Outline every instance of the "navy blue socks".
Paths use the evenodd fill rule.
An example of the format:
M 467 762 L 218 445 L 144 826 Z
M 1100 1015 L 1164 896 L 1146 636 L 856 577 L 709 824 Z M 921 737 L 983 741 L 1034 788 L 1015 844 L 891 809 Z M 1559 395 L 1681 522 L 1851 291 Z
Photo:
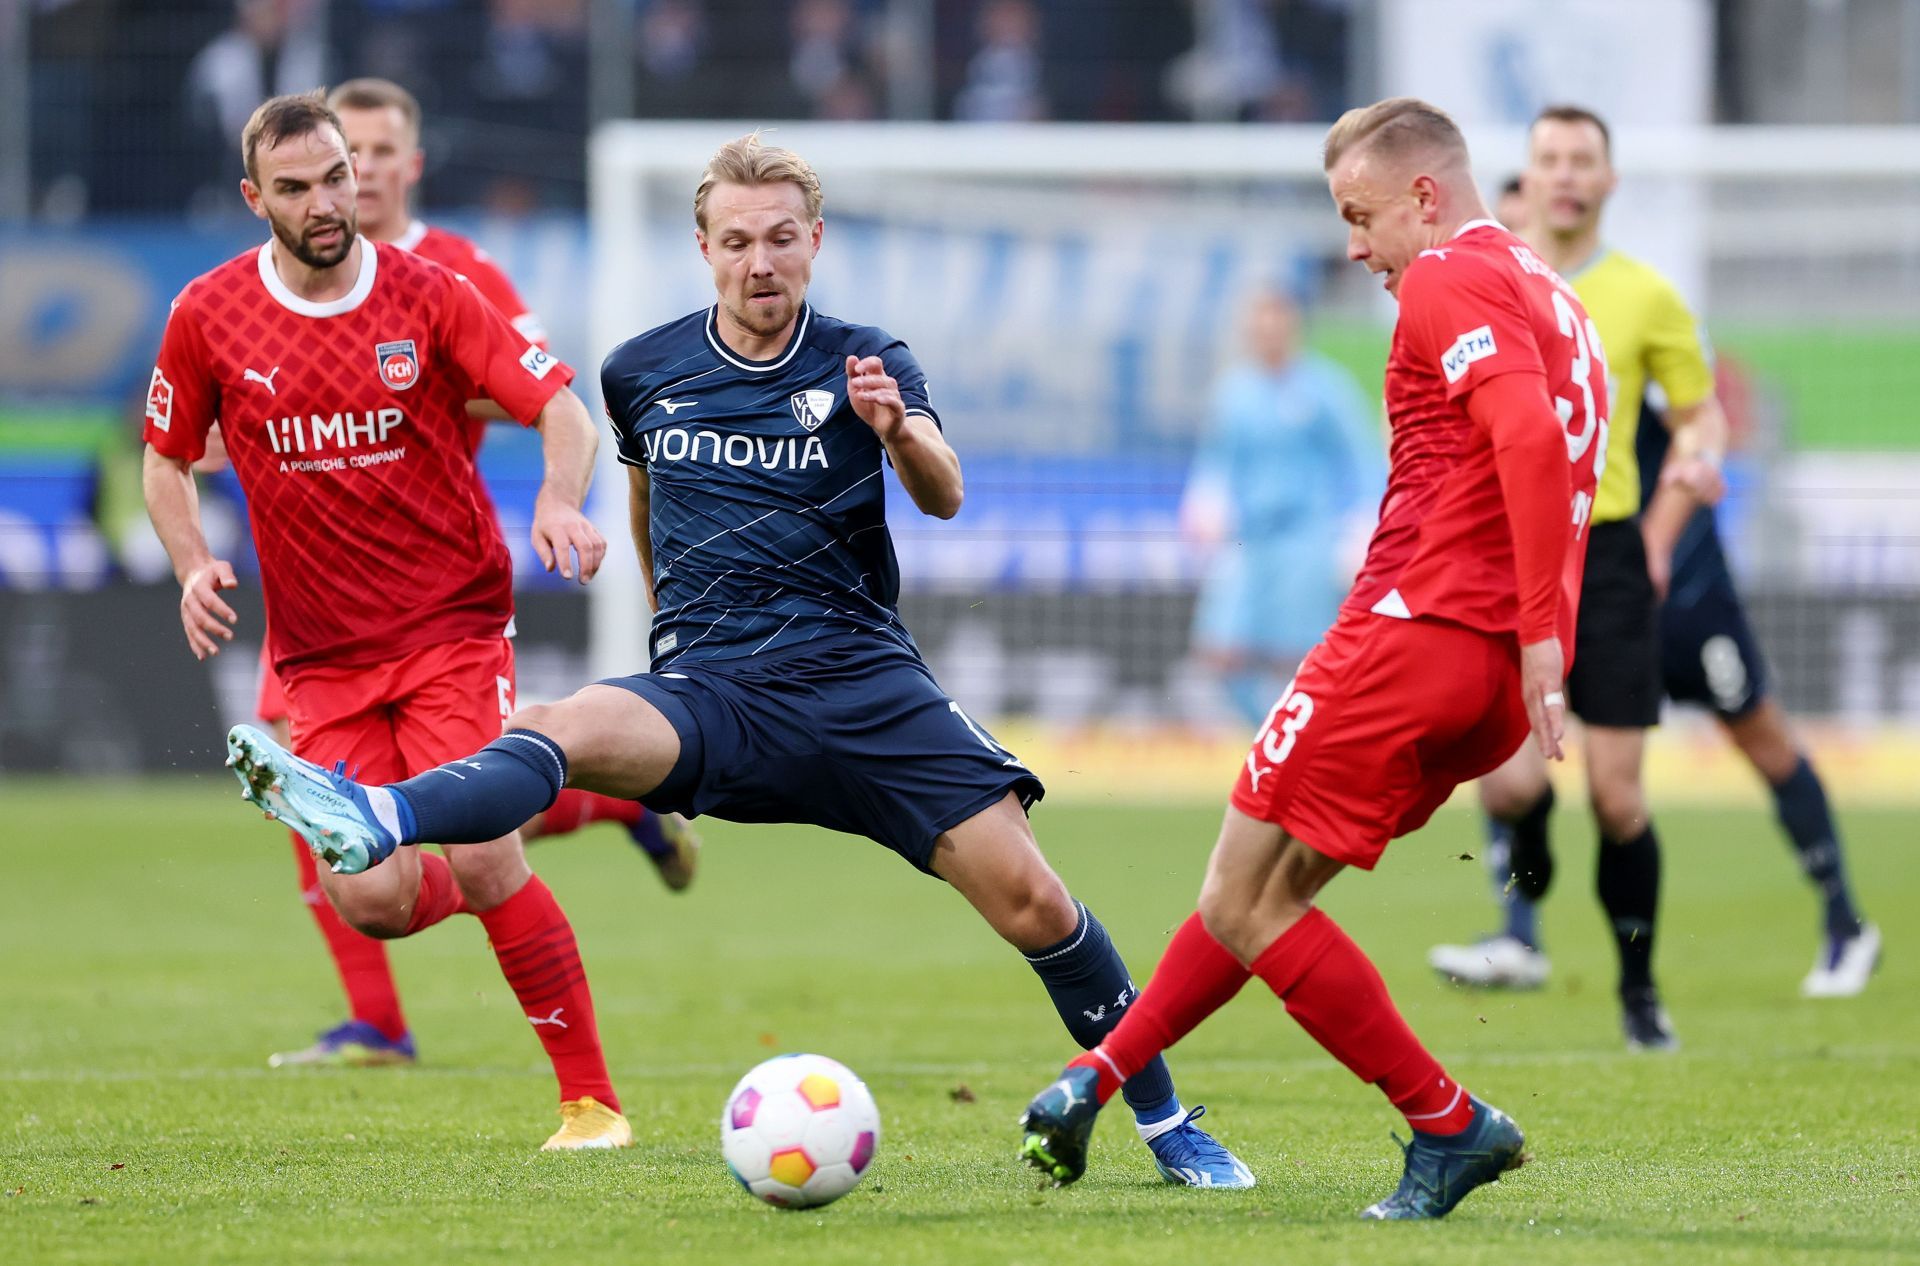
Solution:
M 1825 921 L 1828 935 L 1844 939 L 1859 934 L 1862 921 L 1853 902 L 1846 876 L 1841 846 L 1821 781 L 1804 755 L 1787 779 L 1772 788 L 1780 822 L 1789 835 L 1806 875 L 1819 887 L 1825 903 Z
M 1075 931 L 1062 941 L 1024 956 L 1041 980 L 1072 1037 L 1084 1049 L 1092 1049 L 1114 1028 L 1137 993 L 1126 967 L 1102 924 L 1078 901 L 1080 919 Z M 1141 1124 L 1157 1123 L 1180 1109 L 1165 1059 L 1158 1056 L 1122 1086 L 1123 1095 Z
M 392 793 L 399 813 L 402 843 L 480 843 L 502 838 L 551 805 L 566 781 L 567 758 L 556 743 L 533 730 L 513 729 L 472 756 L 451 762 L 386 788 Z

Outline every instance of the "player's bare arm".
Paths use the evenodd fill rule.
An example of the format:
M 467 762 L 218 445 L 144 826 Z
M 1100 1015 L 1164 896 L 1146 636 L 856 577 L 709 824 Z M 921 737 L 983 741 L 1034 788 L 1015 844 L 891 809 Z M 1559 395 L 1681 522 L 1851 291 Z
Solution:
M 570 389 L 562 388 L 547 403 L 532 425 L 541 433 L 545 476 L 536 498 L 531 538 L 538 557 L 549 573 L 557 568 L 563 577 L 585 583 L 596 574 L 605 554 L 606 542 L 582 509 L 591 478 L 598 437 L 585 406 Z
M 881 358 L 848 356 L 846 366 L 849 400 L 857 415 L 873 430 L 885 448 L 903 486 L 923 513 L 946 520 L 958 513 L 965 494 L 959 459 L 931 419 L 921 413 L 907 414 L 896 380 L 887 374 Z
M 650 531 L 650 479 L 644 467 L 628 466 L 630 530 L 639 563 L 649 610 L 658 613 L 659 605 L 653 582 L 653 554 Z
M 1519 584 L 1522 693 L 1532 731 L 1544 757 L 1563 760 L 1562 740 L 1565 732 L 1565 655 L 1556 633 L 1560 578 L 1567 549 L 1575 545 L 1568 508 L 1574 497 L 1566 440 L 1543 377 L 1526 374 L 1509 374 L 1491 379 L 1466 397 L 1467 413 L 1493 436 L 1496 463 L 1513 542 Z
M 1716 396 L 1710 395 L 1694 404 L 1669 409 L 1665 420 L 1673 434 L 1673 442 L 1659 476 L 1658 485 L 1642 516 L 1642 532 L 1646 546 L 1649 574 L 1657 593 L 1663 600 L 1670 584 L 1673 552 L 1689 519 L 1698 508 L 1718 504 L 1725 490 L 1721 466 L 1728 439 L 1728 423 Z
M 182 588 L 180 615 L 187 642 L 198 660 L 218 654 L 221 641 L 232 641 L 237 614 L 218 594 L 220 590 L 238 588 L 237 579 L 230 563 L 212 555 L 201 528 L 197 490 L 190 463 L 164 456 L 150 446 L 145 451 L 143 463 L 143 489 L 150 519 L 169 557 Z

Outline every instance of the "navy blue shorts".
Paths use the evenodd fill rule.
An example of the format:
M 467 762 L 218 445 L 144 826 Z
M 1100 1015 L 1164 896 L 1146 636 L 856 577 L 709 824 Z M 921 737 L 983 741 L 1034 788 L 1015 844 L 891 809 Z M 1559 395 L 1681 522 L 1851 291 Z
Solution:
M 1751 629 L 1731 577 L 1723 566 L 1676 575 L 1670 598 L 1661 610 L 1660 629 L 1663 680 L 1666 695 L 1675 701 L 1697 703 L 1730 720 L 1746 715 L 1764 699 L 1767 687 L 1767 670 L 1761 648 Z
M 641 800 L 650 810 L 752 823 L 802 823 L 867 836 L 929 873 L 936 837 L 1015 792 L 1027 808 L 1045 794 L 1041 782 L 941 690 L 926 665 L 906 648 L 870 636 L 851 634 L 805 644 L 786 653 L 688 664 L 600 683 L 633 691 L 660 710 L 680 735 L 681 755 L 663 784 Z

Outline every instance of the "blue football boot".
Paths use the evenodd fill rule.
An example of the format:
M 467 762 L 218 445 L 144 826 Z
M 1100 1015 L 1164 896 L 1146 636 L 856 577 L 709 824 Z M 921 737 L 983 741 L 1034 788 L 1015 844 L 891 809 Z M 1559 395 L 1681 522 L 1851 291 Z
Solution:
M 1157 1170 L 1167 1182 L 1192 1187 L 1238 1189 L 1255 1187 L 1256 1180 L 1250 1169 L 1222 1144 L 1193 1123 L 1206 1113 L 1206 1107 L 1201 1105 L 1186 1113 L 1178 1125 L 1148 1140 Z
M 1019 1121 L 1025 1133 L 1020 1151 L 1023 1161 L 1053 1178 L 1055 1185 L 1067 1185 L 1084 1174 L 1092 1130 L 1100 1108 L 1097 1096 L 1098 1077 L 1095 1069 L 1067 1067 L 1058 1079 L 1033 1099 Z
M 398 1038 L 388 1038 L 372 1025 L 359 1020 L 349 1020 L 320 1034 L 312 1046 L 301 1050 L 276 1053 L 268 1059 L 271 1068 L 307 1067 L 311 1066 L 363 1068 L 415 1064 L 417 1057 L 414 1041 L 410 1033 L 404 1033 Z
M 379 823 L 369 803 L 365 789 L 344 775 L 344 762 L 332 772 L 294 755 L 253 725 L 240 724 L 228 732 L 229 765 L 243 785 L 242 798 L 259 805 L 269 819 L 282 821 L 303 838 L 316 857 L 328 863 L 333 873 L 361 873 L 391 855 L 399 841 Z
M 1518 1167 L 1525 1161 L 1523 1132 L 1505 1113 L 1473 1097 L 1474 1119 L 1464 1131 L 1453 1135 L 1436 1135 L 1415 1130 L 1411 1143 L 1400 1144 L 1406 1157 L 1403 1176 L 1395 1192 L 1361 1212 L 1362 1220 L 1415 1220 L 1444 1218 L 1472 1189 L 1498 1180 L 1503 1173 Z
M 692 883 L 697 869 L 701 840 L 689 821 L 680 813 L 658 813 L 649 810 L 627 830 L 630 838 L 655 867 L 662 883 L 672 892 L 685 891 Z

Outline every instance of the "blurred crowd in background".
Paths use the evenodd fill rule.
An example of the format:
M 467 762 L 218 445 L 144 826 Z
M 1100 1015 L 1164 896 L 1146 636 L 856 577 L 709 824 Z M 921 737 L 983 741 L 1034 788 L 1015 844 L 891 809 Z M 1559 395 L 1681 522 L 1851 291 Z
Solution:
M 31 19 L 34 204 L 55 220 L 94 211 L 231 209 L 234 137 L 262 97 L 365 74 L 408 83 L 427 110 L 435 203 L 500 209 L 578 207 L 585 199 L 584 138 L 595 113 L 661 118 L 1046 120 L 1321 119 L 1344 108 L 1350 0 L 617 0 L 603 17 L 589 0 L 208 0 L 155 5 L 123 0 L 32 0 Z M 614 69 L 592 57 L 597 16 L 631 33 L 629 54 Z M 595 78 L 615 80 L 612 102 Z
M 603 118 L 1326 121 L 1369 92 L 1377 0 L 329 0 L 0 0 L 0 14 L 24 15 L 24 47 L 7 48 L 8 76 L 27 66 L 32 212 L 59 223 L 93 212 L 178 211 L 231 214 L 235 135 L 263 96 L 369 74 L 407 83 L 427 107 L 430 205 L 518 210 L 579 208 L 585 201 L 584 136 Z M 1913 0 L 1714 0 L 1717 119 L 1760 122 L 1897 121 L 1920 112 L 1919 75 L 1871 75 L 1873 58 L 1913 58 Z

